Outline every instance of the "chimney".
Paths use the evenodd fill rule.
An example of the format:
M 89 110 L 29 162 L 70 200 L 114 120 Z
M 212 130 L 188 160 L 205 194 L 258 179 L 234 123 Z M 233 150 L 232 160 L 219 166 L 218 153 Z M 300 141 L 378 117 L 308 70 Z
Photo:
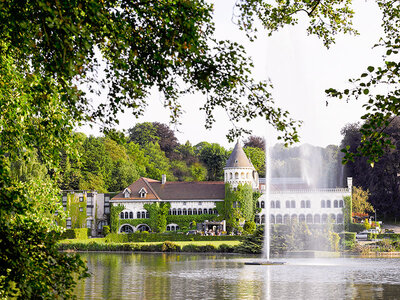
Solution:
M 162 179 L 161 183 L 164 184 L 166 183 L 166 176 L 164 173 L 162 176 Z
M 349 190 L 351 191 L 352 190 L 352 186 L 353 178 L 351 177 L 347 177 L 347 185 Z

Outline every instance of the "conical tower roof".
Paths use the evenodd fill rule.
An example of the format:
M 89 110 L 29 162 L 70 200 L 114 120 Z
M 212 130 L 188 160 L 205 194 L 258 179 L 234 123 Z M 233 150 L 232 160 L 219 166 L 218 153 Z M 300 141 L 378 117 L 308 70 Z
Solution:
M 247 157 L 239 141 L 238 141 L 235 146 L 226 164 L 226 168 L 254 168 L 252 164 L 248 158 Z

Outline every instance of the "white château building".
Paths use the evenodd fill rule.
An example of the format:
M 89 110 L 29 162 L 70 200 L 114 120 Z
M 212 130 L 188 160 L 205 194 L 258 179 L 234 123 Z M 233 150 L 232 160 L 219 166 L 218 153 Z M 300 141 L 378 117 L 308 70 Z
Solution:
M 139 219 L 145 219 L 150 217 L 144 208 L 144 204 L 158 202 L 169 202 L 171 206 L 169 215 L 188 215 L 217 214 L 216 203 L 225 200 L 225 183 L 230 183 L 234 189 L 240 184 L 250 184 L 254 190 L 258 190 L 264 194 L 257 200 L 261 211 L 255 218 L 256 223 L 261 224 L 265 222 L 268 204 L 270 208 L 270 217 L 271 223 L 280 224 L 286 224 L 295 219 L 301 222 L 304 221 L 310 224 L 317 224 L 326 223 L 329 218 L 338 223 L 343 223 L 343 208 L 344 204 L 343 197 L 351 195 L 351 178 L 348 179 L 348 188 L 311 189 L 299 178 L 272 179 L 271 186 L 270 203 L 266 203 L 264 178 L 258 178 L 258 174 L 243 150 L 241 144 L 237 142 L 224 168 L 224 182 L 167 182 L 164 174 L 161 181 L 142 177 L 130 185 L 110 200 L 111 204 L 123 204 L 125 208 L 120 214 L 120 225 L 119 232 L 134 232 L 138 230 L 150 230 L 149 226 L 144 222 L 134 226 L 122 220 Z M 178 224 L 171 223 L 167 225 L 167 230 L 173 231 L 179 229 Z

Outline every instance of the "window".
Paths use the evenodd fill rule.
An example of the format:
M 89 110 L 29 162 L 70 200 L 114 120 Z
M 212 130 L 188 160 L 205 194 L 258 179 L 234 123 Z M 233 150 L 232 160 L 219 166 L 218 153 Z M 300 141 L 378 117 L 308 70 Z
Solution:
M 291 221 L 292 223 L 297 221 L 298 219 L 297 220 L 297 215 L 295 214 L 294 213 L 291 217 Z
M 133 212 L 129 212 L 129 218 L 132 219 L 133 219 Z
M 149 212 L 146 212 L 145 214 L 145 218 L 149 219 L 150 217 Z
M 338 208 L 338 201 L 336 200 L 334 200 L 334 208 Z
M 239 173 L 237 171 L 235 174 L 235 179 L 239 179 Z
M 290 222 L 290 217 L 287 213 L 285 216 L 284 214 L 284 224 L 289 224 Z
M 335 223 L 336 223 L 336 218 L 335 214 L 330 214 L 329 217 L 329 221 Z
M 125 219 L 128 219 L 129 217 L 129 213 L 127 212 L 125 212 Z
M 254 221 L 256 224 L 260 224 L 260 216 L 259 215 L 255 215 L 255 217 Z
M 177 213 L 177 215 L 182 215 L 182 211 L 181 208 L 178 208 Z
M 183 208 L 183 215 L 187 215 L 187 209 L 185 208 Z
M 186 202 L 183 202 L 183 205 L 186 205 Z
M 144 218 L 146 218 L 146 212 L 142 211 L 141 213 L 141 217 Z
M 172 211 L 172 215 L 177 215 L 177 213 L 176 208 L 173 208 Z
M 306 223 L 308 224 L 312 224 L 313 222 L 313 218 L 311 214 L 307 214 L 306 219 Z
M 88 228 L 92 228 L 92 220 L 87 220 L 86 227 Z
M 342 208 L 343 208 L 344 204 L 343 200 L 339 200 L 339 207 Z
M 188 210 L 188 215 L 192 215 L 192 209 L 190 207 Z
M 120 219 L 124 219 L 124 213 L 122 211 L 120 214 Z
M 271 224 L 275 224 L 275 216 L 271 214 L 270 217 L 270 222 Z
M 234 209 L 235 207 L 236 209 L 237 203 L 235 200 L 232 204 Z
M 300 214 L 299 217 L 299 221 L 300 223 L 304 223 L 306 219 L 304 214 Z
M 343 222 L 343 214 L 338 214 L 337 217 L 337 223 L 342 224 Z
M 321 208 L 325 208 L 325 200 L 321 200 Z
M 326 201 L 326 206 L 327 208 L 331 208 L 331 201 L 329 200 Z
M 327 214 L 323 214 L 322 217 L 322 223 L 325 224 L 327 223 L 328 215 Z
M 104 213 L 106 214 L 110 214 L 110 207 L 109 206 L 105 206 L 104 209 Z
M 305 201 L 303 200 L 301 200 L 301 208 L 305 208 Z
M 296 204 L 295 200 L 292 200 L 291 203 L 291 208 L 296 208 Z
M 275 202 L 273 201 L 271 201 L 270 206 L 270 208 L 275 208 Z
M 91 207 L 87 207 L 87 216 L 92 216 L 92 212 L 93 208 Z
M 278 224 L 282 224 L 282 214 L 281 216 L 280 214 L 276 216 L 276 223 Z
M 286 208 L 290 208 L 290 202 L 288 199 L 286 202 Z
M 141 213 L 139 212 L 137 212 L 137 218 L 140 219 L 141 215 Z
M 308 200 L 306 202 L 306 208 L 311 208 L 311 202 L 312 201 Z
M 198 209 L 198 215 L 201 215 L 202 213 L 202 209 Z
M 82 212 L 83 212 L 83 207 L 79 207 L 79 211 Z
M 87 199 L 87 205 L 93 205 L 93 200 L 92 196 L 88 196 Z
M 262 215 L 261 218 L 261 224 L 265 224 L 265 215 Z
M 83 202 L 84 198 L 85 197 L 79 197 L 79 201 L 82 202 Z
M 265 202 L 263 201 L 261 201 L 261 208 L 265 208 Z
M 257 200 L 256 205 L 257 206 L 255 207 L 260 208 L 260 204 Z
M 245 175 L 243 171 L 241 174 L 241 179 L 245 179 Z
M 218 211 L 215 209 L 213 209 L 213 214 L 218 215 Z
M 62 203 L 65 207 L 67 204 L 67 196 L 63 196 L 62 199 Z
M 197 215 L 197 209 L 195 207 L 193 210 L 193 215 Z
M 275 207 L 278 208 L 282 207 L 280 206 L 280 202 L 278 199 L 275 203 Z
M 132 226 L 126 224 L 122 226 L 120 232 L 123 233 L 133 233 L 133 229 Z
M 210 215 L 213 214 L 213 210 L 211 209 L 209 209 L 209 213 Z

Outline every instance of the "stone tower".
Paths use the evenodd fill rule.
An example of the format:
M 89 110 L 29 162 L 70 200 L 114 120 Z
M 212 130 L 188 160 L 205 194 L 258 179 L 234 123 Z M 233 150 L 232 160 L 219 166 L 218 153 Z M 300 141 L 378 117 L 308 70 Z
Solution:
M 259 181 L 258 174 L 253 165 L 246 155 L 238 140 L 228 160 L 224 169 L 224 183 L 230 183 L 233 188 L 236 188 L 239 184 L 243 184 L 247 183 L 254 189 L 258 189 Z

